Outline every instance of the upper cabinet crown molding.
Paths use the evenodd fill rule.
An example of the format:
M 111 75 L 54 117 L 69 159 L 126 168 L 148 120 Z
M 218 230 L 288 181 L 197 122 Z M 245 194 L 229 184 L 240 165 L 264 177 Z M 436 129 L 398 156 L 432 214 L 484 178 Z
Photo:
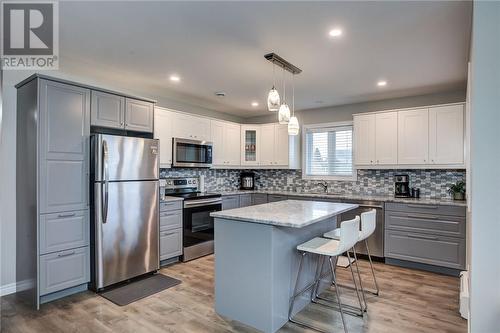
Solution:
M 357 114 L 353 115 L 354 121 L 354 129 L 355 165 L 360 169 L 395 168 L 464 168 L 464 155 L 465 151 L 464 140 L 464 103 L 452 103 L 448 104 L 435 106 Z

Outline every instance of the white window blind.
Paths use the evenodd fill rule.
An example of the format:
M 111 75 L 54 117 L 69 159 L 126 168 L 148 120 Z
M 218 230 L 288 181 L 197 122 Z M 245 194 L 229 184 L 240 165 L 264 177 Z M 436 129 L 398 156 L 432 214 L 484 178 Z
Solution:
M 352 142 L 353 128 L 351 124 L 348 126 L 313 127 L 305 129 L 305 177 L 323 176 L 333 178 L 353 178 L 353 155 Z

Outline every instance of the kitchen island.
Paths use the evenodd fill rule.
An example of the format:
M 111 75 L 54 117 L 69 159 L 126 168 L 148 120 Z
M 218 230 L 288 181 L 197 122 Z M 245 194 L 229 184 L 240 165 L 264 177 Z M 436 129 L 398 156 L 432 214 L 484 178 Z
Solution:
M 210 213 L 215 219 L 215 305 L 217 313 L 229 319 L 238 321 L 264 332 L 275 332 L 288 321 L 289 300 L 293 292 L 300 257 L 295 247 L 300 244 L 335 228 L 338 215 L 358 207 L 354 204 L 291 200 L 282 201 Z M 301 287 L 311 282 L 315 272 L 315 259 L 311 256 L 305 259 L 301 279 Z M 310 302 L 309 298 L 306 294 L 296 301 L 294 313 L 298 312 Z M 328 285 L 323 284 L 322 289 Z

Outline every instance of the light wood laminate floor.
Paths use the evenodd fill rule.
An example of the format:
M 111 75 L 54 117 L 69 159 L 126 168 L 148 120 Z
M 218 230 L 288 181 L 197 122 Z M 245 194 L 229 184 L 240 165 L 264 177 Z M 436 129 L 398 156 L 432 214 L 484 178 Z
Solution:
M 186 263 L 175 264 L 161 270 L 161 273 L 183 280 L 180 285 L 124 307 L 120 307 L 89 291 L 68 297 L 42 306 L 40 311 L 33 311 L 20 304 L 15 295 L 1 297 L 1 332 L 52 332 L 196 332 L 255 332 L 255 330 L 220 317 L 214 312 L 214 256 L 209 256 Z M 368 314 L 364 319 L 347 316 L 349 332 L 467 332 L 467 322 L 458 315 L 459 279 L 452 277 L 376 263 L 376 271 L 381 290 L 380 297 L 368 296 Z M 334 332 L 342 332 L 339 313 L 311 304 L 299 314 L 298 318 L 312 320 L 314 324 Z M 279 332 L 312 332 L 294 324 L 288 323 Z M 369 288 L 369 267 L 366 261 L 359 261 L 366 284 Z M 338 279 L 342 282 L 350 282 L 350 274 L 346 269 L 338 268 Z M 354 293 L 344 288 L 342 296 L 349 304 L 355 302 Z

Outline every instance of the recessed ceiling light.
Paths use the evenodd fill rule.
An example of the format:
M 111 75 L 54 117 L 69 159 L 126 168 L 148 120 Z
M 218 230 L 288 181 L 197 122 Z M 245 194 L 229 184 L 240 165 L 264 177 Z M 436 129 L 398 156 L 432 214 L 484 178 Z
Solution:
M 342 30 L 337 28 L 333 29 L 329 31 L 329 36 L 332 37 L 338 37 L 342 35 Z
M 382 87 L 386 86 L 387 85 L 387 81 L 383 80 L 377 82 L 377 86 Z
M 178 82 L 180 81 L 180 77 L 177 75 L 174 74 L 170 76 L 170 81 L 174 82 Z
M 259 103 L 254 101 L 254 102 L 251 103 L 252 107 L 258 107 L 259 105 Z

